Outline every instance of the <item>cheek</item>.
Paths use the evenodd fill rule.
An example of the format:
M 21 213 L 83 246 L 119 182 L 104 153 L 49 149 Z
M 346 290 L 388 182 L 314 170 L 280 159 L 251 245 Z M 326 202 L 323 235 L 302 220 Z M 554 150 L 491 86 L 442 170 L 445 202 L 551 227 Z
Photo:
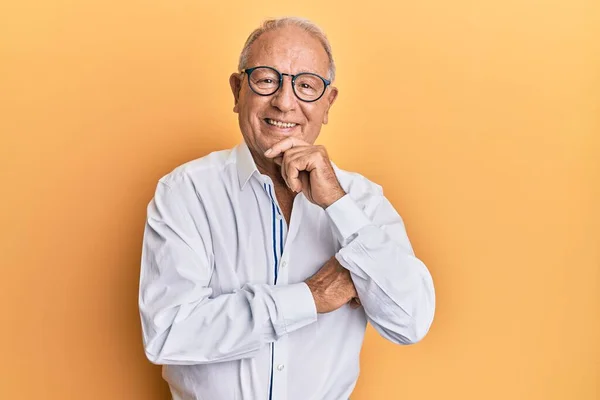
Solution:
M 244 104 L 243 111 L 241 115 L 244 120 L 254 124 L 258 122 L 259 115 L 262 115 L 262 110 L 264 110 L 265 105 L 263 99 L 257 99 L 256 96 L 248 96 L 245 100 Z
M 322 124 L 324 115 L 325 108 L 319 104 L 319 105 L 312 103 L 313 104 L 308 104 L 304 107 L 303 111 L 306 118 L 310 125 L 314 127 L 318 127 Z

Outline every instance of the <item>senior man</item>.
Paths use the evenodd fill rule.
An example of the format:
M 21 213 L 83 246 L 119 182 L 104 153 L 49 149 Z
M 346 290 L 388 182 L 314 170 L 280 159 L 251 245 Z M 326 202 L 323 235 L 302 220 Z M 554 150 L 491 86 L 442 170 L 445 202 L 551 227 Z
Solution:
M 435 298 L 433 283 L 426 266 L 415 256 L 400 216 L 384 196 L 381 187 L 358 174 L 342 170 L 330 161 L 325 148 L 314 144 L 339 92 L 333 85 L 335 69 L 330 46 L 323 32 L 308 20 L 286 18 L 267 21 L 250 35 L 240 56 L 239 71 L 229 77 L 243 141 L 233 149 L 215 152 L 185 164 L 160 179 L 154 197 L 149 205 L 143 245 L 139 300 L 146 356 L 154 363 L 163 365 L 163 375 L 175 400 L 348 400 L 359 376 L 359 357 L 367 321 L 385 338 L 397 344 L 412 344 L 423 338 L 433 321 Z

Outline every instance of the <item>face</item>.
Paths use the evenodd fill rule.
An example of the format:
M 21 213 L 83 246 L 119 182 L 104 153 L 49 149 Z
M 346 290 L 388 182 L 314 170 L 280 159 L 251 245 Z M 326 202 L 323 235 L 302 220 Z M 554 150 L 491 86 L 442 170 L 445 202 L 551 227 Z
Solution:
M 284 76 L 282 87 L 272 96 L 261 96 L 253 92 L 249 87 L 247 74 L 233 73 L 229 79 L 235 102 L 234 112 L 238 113 L 239 124 L 243 136 L 257 162 L 273 162 L 263 157 L 263 153 L 273 145 L 287 137 L 292 136 L 313 144 L 319 135 L 322 124 L 328 123 L 328 112 L 337 97 L 337 89 L 330 85 L 319 100 L 309 103 L 299 100 L 293 92 L 290 76 Z M 248 61 L 246 67 L 265 66 L 273 67 L 282 73 L 295 74 L 302 72 L 312 72 L 328 79 L 329 62 L 327 54 L 318 39 L 296 27 L 291 26 L 267 32 L 262 35 L 252 44 Z M 285 127 L 273 125 L 278 122 L 295 125 Z

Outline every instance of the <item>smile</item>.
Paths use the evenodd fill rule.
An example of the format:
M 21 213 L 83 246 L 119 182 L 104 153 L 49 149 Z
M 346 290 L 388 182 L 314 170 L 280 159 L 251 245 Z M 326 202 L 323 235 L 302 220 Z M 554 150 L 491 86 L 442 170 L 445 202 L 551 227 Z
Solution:
M 297 125 L 296 123 L 292 123 L 274 120 L 270 119 L 271 118 L 266 118 L 265 120 L 268 124 L 281 128 L 292 128 L 296 126 Z

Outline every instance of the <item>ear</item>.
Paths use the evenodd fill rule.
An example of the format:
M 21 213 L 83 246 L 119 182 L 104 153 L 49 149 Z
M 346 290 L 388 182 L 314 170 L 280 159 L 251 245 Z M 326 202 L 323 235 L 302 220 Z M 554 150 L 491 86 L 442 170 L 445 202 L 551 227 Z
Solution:
M 233 112 L 235 113 L 239 113 L 239 99 L 243 75 L 238 73 L 234 73 L 230 76 L 229 81 L 230 85 L 234 98 L 234 105 Z
M 327 103 L 328 101 L 327 107 L 324 114 L 323 120 L 323 124 L 327 124 L 328 122 L 328 114 L 331 107 L 334 103 L 337 98 L 338 94 L 338 89 L 335 87 L 331 86 L 331 88 L 328 94 L 327 95 Z

